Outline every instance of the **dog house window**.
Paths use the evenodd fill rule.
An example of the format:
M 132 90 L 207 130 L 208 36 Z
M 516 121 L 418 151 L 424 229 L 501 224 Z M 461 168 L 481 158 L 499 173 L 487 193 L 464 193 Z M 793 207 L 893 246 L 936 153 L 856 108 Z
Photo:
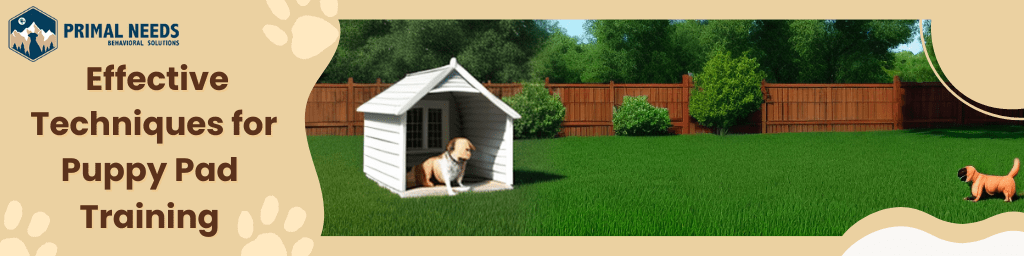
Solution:
M 423 119 L 422 115 L 423 109 L 409 109 L 407 117 L 407 144 L 409 148 L 422 148 L 423 136 L 422 132 Z
M 422 101 L 407 112 L 407 129 L 407 148 L 416 149 L 443 149 L 444 143 L 448 140 L 447 136 L 448 124 L 448 111 L 447 106 L 443 102 L 429 101 Z
M 442 147 L 442 127 L 443 129 L 442 120 L 442 109 L 438 109 L 430 108 L 428 111 L 428 137 L 428 148 L 438 148 Z

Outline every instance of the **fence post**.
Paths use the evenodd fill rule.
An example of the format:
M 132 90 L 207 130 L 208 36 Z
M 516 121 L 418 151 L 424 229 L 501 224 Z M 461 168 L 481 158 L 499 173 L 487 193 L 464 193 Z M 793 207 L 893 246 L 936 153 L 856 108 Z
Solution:
M 616 94 L 615 90 L 614 81 L 610 81 L 609 86 L 610 93 L 609 91 L 610 103 L 611 103 L 613 107 L 617 97 L 616 97 L 615 93 Z
M 689 97 L 691 92 L 690 89 L 691 88 L 690 77 L 688 74 L 682 74 L 682 87 L 684 91 L 683 94 L 687 96 L 683 99 L 682 99 L 685 105 L 687 110 L 689 109 L 689 102 L 690 104 Z M 691 123 L 690 121 L 691 117 L 688 110 L 687 112 L 682 113 L 684 118 L 684 126 L 681 134 L 691 134 Z
M 545 77 L 544 82 L 544 86 L 549 92 L 549 94 L 553 95 L 554 93 L 554 89 L 550 88 L 549 85 L 549 81 L 550 83 L 549 77 Z M 564 97 L 564 95 L 561 96 Z M 564 99 L 563 100 L 564 102 Z
M 353 77 L 349 77 L 346 86 L 348 94 L 346 105 L 346 114 L 347 120 L 344 120 L 347 125 L 347 130 L 345 135 L 356 135 L 354 128 L 354 123 L 356 119 L 354 113 L 358 113 L 354 109 L 354 96 L 355 92 L 354 90 Z
M 826 92 L 826 101 L 824 105 L 825 107 L 827 126 L 827 131 L 831 132 L 834 131 L 833 125 L 834 117 L 831 111 L 831 105 L 833 105 L 832 98 L 832 92 L 833 86 L 830 84 L 826 84 L 825 88 Z
M 899 76 L 894 76 L 893 79 L 893 124 L 894 130 L 903 130 L 902 105 L 902 92 L 901 81 Z
M 614 84 L 614 81 L 610 81 L 609 86 L 609 98 L 610 105 L 614 108 L 616 101 L 617 97 Z
M 615 88 L 614 83 L 614 81 L 610 81 L 609 86 L 609 91 L 610 103 L 609 103 L 611 107 L 609 114 L 608 128 L 607 132 L 608 131 L 610 135 L 615 135 L 614 130 L 614 124 L 612 121 L 614 117 L 613 118 L 615 104 L 617 97 Z
M 766 134 L 767 132 L 768 119 L 767 118 L 767 107 L 768 97 L 767 82 L 763 79 L 761 85 L 761 89 L 763 96 L 763 101 L 761 107 L 762 116 L 761 123 L 761 130 L 762 134 Z

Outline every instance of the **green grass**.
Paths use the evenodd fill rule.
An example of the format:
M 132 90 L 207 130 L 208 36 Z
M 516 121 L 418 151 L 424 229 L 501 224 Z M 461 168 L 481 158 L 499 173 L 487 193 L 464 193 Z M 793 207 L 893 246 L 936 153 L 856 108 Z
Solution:
M 996 198 L 973 203 L 961 199 L 969 195 L 969 187 L 955 176 L 958 169 L 972 164 L 985 174 L 1006 175 L 1014 157 L 1024 157 L 1024 127 L 992 127 L 982 128 L 842 133 L 803 133 L 714 136 L 698 135 L 655 137 L 577 137 L 515 141 L 515 190 L 487 193 L 467 193 L 456 196 L 402 199 L 366 178 L 361 170 L 361 137 L 309 136 L 308 141 L 323 192 L 325 216 L 323 235 L 666 235 L 837 236 L 871 213 L 894 207 L 911 207 L 952 223 L 977 222 L 1000 213 L 1024 210 L 1024 201 L 1006 203 Z M 1024 175 L 1017 175 L 1018 184 Z

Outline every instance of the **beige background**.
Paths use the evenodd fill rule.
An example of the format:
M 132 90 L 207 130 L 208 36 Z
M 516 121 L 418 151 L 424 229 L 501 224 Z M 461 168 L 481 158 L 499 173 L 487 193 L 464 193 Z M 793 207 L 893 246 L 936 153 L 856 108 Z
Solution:
M 284 22 L 273 15 L 264 1 L 230 4 L 212 1 L 159 2 L 111 1 L 100 3 L 62 1 L 0 2 L 0 18 L 7 19 L 34 5 L 58 19 L 58 23 L 179 23 L 181 47 L 106 47 L 106 39 L 59 38 L 58 50 L 32 64 L 11 51 L 0 55 L 5 80 L 0 99 L 3 174 L 0 178 L 0 208 L 17 199 L 25 209 L 20 227 L 12 231 L 0 228 L 0 238 L 19 237 L 32 252 L 46 241 L 56 243 L 59 255 L 105 254 L 116 255 L 148 254 L 177 255 L 188 253 L 235 255 L 249 241 L 238 236 L 237 221 L 240 211 L 249 211 L 256 221 L 254 236 L 268 231 L 280 234 L 288 250 L 300 236 L 314 238 L 313 255 L 414 254 L 451 254 L 441 249 L 422 251 L 414 248 L 435 248 L 446 237 L 319 237 L 323 219 L 322 198 L 303 130 L 304 107 L 309 91 L 333 53 L 336 43 L 319 55 L 303 61 L 295 57 L 288 45 L 276 46 L 263 35 L 264 24 L 277 25 L 290 35 L 291 23 L 303 14 L 323 16 L 317 0 L 304 7 L 288 0 L 291 14 Z M 527 1 L 510 2 L 448 1 L 339 1 L 337 19 L 381 18 L 468 19 L 484 18 L 577 19 L 612 18 L 678 19 L 733 18 L 825 19 L 846 18 L 881 19 L 933 19 L 937 54 L 951 81 L 968 95 L 991 106 L 1003 106 L 998 99 L 1019 95 L 1012 69 L 1020 52 L 1013 51 L 1020 36 L 1014 32 L 1013 10 L 1020 10 L 1020 4 L 950 5 L 932 2 L 864 1 L 829 4 L 818 1 L 629 1 Z M 839 254 L 866 234 L 890 226 L 912 226 L 953 242 L 971 242 L 1006 230 L 1024 230 L 1021 213 L 1007 213 L 970 225 L 949 224 L 912 209 L 899 208 L 882 211 L 862 220 L 842 237 L 461 237 L 467 251 L 511 255 L 527 253 L 612 255 L 646 253 L 742 253 L 804 255 Z M 278 116 L 273 136 L 167 136 L 162 146 L 149 136 L 36 136 L 32 111 L 50 111 L 52 116 L 87 116 L 92 109 L 105 116 L 130 116 L 137 107 L 147 116 L 218 116 L 228 121 L 234 110 L 244 109 L 247 116 Z M 176 156 L 215 162 L 227 161 L 232 155 L 239 158 L 239 182 L 229 183 L 174 182 L 172 173 L 165 174 L 158 191 L 125 191 L 121 181 L 109 191 L 102 190 L 102 183 L 82 181 L 76 174 L 69 183 L 61 181 L 60 158 L 74 157 L 85 162 L 166 162 L 172 164 Z M 129 71 L 163 71 L 187 63 L 190 71 L 223 71 L 231 77 L 230 87 L 223 91 L 85 91 L 85 67 L 127 63 Z M 213 238 L 201 237 L 196 229 L 85 229 L 81 204 L 97 204 L 102 209 L 133 209 L 138 200 L 146 204 L 145 209 L 165 209 L 166 202 L 174 201 L 177 209 L 218 209 L 219 233 Z M 24 236 L 30 215 L 41 210 L 52 218 L 48 231 L 38 238 Z M 282 205 L 276 221 L 268 227 L 258 222 L 264 197 L 275 195 Z M 286 233 L 281 227 L 290 207 L 301 206 L 307 213 L 305 225 L 296 233 Z
M 0 104 L 3 168 L 0 189 L 0 210 L 4 212 L 9 201 L 18 200 L 24 208 L 24 216 L 17 230 L 0 229 L 0 238 L 20 237 L 33 256 L 40 245 L 50 241 L 58 246 L 58 255 L 191 255 L 195 254 L 236 255 L 249 240 L 242 239 L 237 232 L 240 211 L 249 211 L 256 222 L 253 237 L 266 232 L 278 232 L 288 250 L 302 236 L 314 238 L 314 253 L 325 254 L 330 248 L 319 239 L 323 217 L 321 193 L 305 139 L 303 123 L 305 103 L 312 86 L 331 56 L 326 54 L 306 60 L 298 60 L 287 46 L 275 46 L 264 36 L 262 29 L 265 24 L 278 24 L 290 31 L 290 23 L 304 13 L 321 13 L 315 1 L 306 8 L 293 8 L 289 21 L 278 20 L 262 1 L 244 5 L 205 1 L 193 1 L 189 3 L 124 1 L 101 3 L 82 1 L 4 1 L 0 6 L 0 15 L 5 21 L 33 5 L 58 19 L 58 23 L 119 23 L 126 38 L 129 23 L 179 23 L 180 46 L 108 46 L 105 38 L 64 38 L 61 30 L 57 50 L 33 63 L 6 49 L 0 56 L 5 79 Z M 92 110 L 103 116 L 134 116 L 134 109 L 141 109 L 143 116 L 223 118 L 225 133 L 219 136 L 166 136 L 161 146 L 150 136 L 115 136 L 35 135 L 35 121 L 30 112 L 49 111 L 51 116 L 89 116 Z M 223 71 L 231 79 L 226 90 L 182 91 L 86 91 L 86 68 L 126 64 L 129 71 L 164 72 L 185 63 L 190 71 Z M 175 202 L 175 209 L 218 209 L 218 233 L 212 238 L 202 237 L 196 229 L 86 229 L 84 213 L 78 206 L 85 204 L 99 205 L 100 209 L 134 209 L 139 200 L 145 204 L 144 209 L 166 209 L 166 202 Z M 143 188 L 126 192 L 124 180 L 105 192 L 102 182 L 84 182 L 79 172 L 68 182 L 62 181 L 61 160 L 71 156 L 85 162 L 167 162 L 168 168 L 156 192 Z M 220 163 L 238 157 L 238 182 L 202 182 L 189 175 L 181 182 L 174 181 L 173 164 L 177 157 Z M 232 136 L 230 118 L 237 109 L 244 110 L 243 116 L 278 117 L 271 136 Z M 24 236 L 31 214 L 39 211 L 47 213 L 52 218 L 48 230 L 40 237 L 33 238 Z M 281 209 L 275 222 L 267 227 L 259 222 L 262 203 L 269 194 L 279 199 Z M 308 213 L 304 226 L 294 234 L 282 229 L 288 210 L 295 206 L 301 207 Z

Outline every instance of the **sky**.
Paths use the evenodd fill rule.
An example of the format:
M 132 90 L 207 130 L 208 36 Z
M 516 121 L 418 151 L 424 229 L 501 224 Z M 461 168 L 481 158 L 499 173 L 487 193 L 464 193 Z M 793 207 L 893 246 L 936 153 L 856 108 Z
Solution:
M 586 32 L 583 27 L 585 20 L 557 20 L 560 27 L 564 28 L 567 32 L 569 36 L 573 36 L 583 38 Z M 903 44 L 898 47 L 893 51 L 910 51 L 916 54 L 922 51 L 922 46 L 919 37 L 915 37 L 914 41 L 908 44 Z M 584 37 L 584 43 L 586 40 Z

